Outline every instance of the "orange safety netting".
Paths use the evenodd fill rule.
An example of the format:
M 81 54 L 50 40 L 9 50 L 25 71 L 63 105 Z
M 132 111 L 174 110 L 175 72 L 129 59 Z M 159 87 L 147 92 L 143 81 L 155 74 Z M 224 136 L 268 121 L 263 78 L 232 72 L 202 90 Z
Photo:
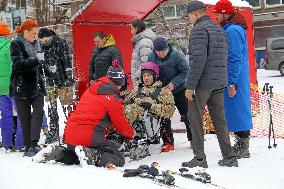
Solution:
M 253 130 L 251 131 L 251 135 L 254 136 L 268 136 L 269 131 L 270 119 L 270 112 L 269 105 L 270 95 L 266 95 L 268 94 L 262 92 L 262 89 L 259 88 L 255 85 L 251 84 L 251 98 L 252 102 L 253 124 Z M 274 129 L 275 137 L 279 137 L 284 138 L 284 95 L 276 93 L 272 95 L 271 102 L 271 112 L 273 125 Z

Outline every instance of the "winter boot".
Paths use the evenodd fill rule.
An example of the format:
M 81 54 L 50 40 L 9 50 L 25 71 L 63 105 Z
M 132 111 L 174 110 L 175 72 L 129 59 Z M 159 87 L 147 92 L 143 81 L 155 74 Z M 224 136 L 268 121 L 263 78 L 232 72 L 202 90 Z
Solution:
M 16 150 L 12 145 L 11 147 L 5 148 L 5 151 L 7 154 L 15 152 Z
M 198 167 L 208 168 L 208 165 L 206 159 L 197 159 L 195 156 L 193 159 L 188 162 L 183 162 L 182 165 L 183 167 L 187 167 L 191 168 Z
M 175 150 L 174 149 L 174 145 L 169 143 L 164 143 L 161 147 L 161 152 L 167 152 Z
M 250 158 L 249 146 L 249 142 L 250 138 L 249 137 L 245 138 L 236 137 L 237 140 L 233 148 L 236 156 L 238 158 L 236 159 L 246 158 Z
M 234 156 L 228 158 L 224 158 L 218 162 L 219 165 L 225 167 L 238 167 L 238 162 L 236 157 Z

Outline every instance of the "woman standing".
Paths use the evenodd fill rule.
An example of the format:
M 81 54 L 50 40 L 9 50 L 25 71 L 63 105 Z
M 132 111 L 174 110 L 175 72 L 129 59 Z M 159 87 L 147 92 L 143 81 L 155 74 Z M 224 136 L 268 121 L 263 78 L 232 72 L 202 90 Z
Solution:
M 10 94 L 15 100 L 16 106 L 22 127 L 24 145 L 26 146 L 25 153 L 26 156 L 34 156 L 40 149 L 38 143 L 40 136 L 42 122 L 44 101 L 44 97 L 46 94 L 42 77 L 40 70 L 41 70 L 39 63 L 45 59 L 43 53 L 37 53 L 40 49 L 36 39 L 38 31 L 38 25 L 36 21 L 31 19 L 28 19 L 16 28 L 15 32 L 18 34 L 16 39 L 11 42 L 10 51 L 12 62 L 13 62 L 10 87 Z
M 131 75 L 133 86 L 138 86 L 139 82 L 140 82 L 141 72 L 141 65 L 146 62 L 147 62 L 148 58 L 148 55 L 152 52 L 153 48 L 153 42 L 156 38 L 156 34 L 149 28 L 145 29 L 145 23 L 138 19 L 132 22 L 131 27 L 131 32 L 133 36 L 132 40 L 133 46 L 133 50 L 131 64 Z

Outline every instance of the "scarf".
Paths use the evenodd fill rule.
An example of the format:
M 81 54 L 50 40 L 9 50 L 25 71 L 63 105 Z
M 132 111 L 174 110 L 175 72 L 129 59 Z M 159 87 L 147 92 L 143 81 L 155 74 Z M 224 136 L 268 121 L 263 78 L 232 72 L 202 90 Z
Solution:
M 36 57 L 37 52 L 40 52 L 41 51 L 40 46 L 38 42 L 38 41 L 35 40 L 35 41 L 31 43 L 26 40 L 23 36 L 24 35 L 19 34 L 16 39 L 20 41 L 24 44 L 25 50 L 30 57 Z

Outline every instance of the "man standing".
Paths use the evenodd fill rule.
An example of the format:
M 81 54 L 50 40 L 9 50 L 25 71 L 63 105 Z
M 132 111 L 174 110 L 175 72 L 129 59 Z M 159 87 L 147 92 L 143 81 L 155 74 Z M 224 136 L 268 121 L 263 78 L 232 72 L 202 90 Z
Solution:
M 188 111 L 189 121 L 191 122 L 192 140 L 192 145 L 194 157 L 191 161 L 182 163 L 182 166 L 184 166 L 192 168 L 197 166 L 206 168 L 208 167 L 204 150 L 204 138 L 202 118 L 202 113 L 206 104 L 212 117 L 212 118 L 223 157 L 224 158 L 217 163 L 221 166 L 238 166 L 238 162 L 233 152 L 231 145 L 224 112 L 224 100 L 223 94 L 224 88 L 227 84 L 227 66 L 226 68 L 228 46 L 227 43 L 226 35 L 222 28 L 215 24 L 206 13 L 204 2 L 194 1 L 189 4 L 187 8 L 187 15 L 188 19 L 193 25 L 190 35 L 189 48 L 189 64 L 190 68 L 187 83 L 187 89 L 185 93 L 186 97 L 189 101 L 188 106 Z
M 250 88 L 249 71 L 248 54 L 248 48 L 245 30 L 248 28 L 244 17 L 237 11 L 233 7 L 231 2 L 227 0 L 221 0 L 215 5 L 214 11 L 216 14 L 216 18 L 227 34 L 229 44 L 227 68 L 228 72 L 228 86 L 224 93 L 224 101 L 228 130 L 235 133 L 236 142 L 233 148 L 236 154 L 237 158 L 250 158 L 249 147 L 249 143 L 250 129 L 252 129 L 252 118 L 251 109 Z
M 72 87 L 73 83 L 72 76 L 72 59 L 70 49 L 68 44 L 66 40 L 60 38 L 52 31 L 47 28 L 42 28 L 39 30 L 38 37 L 40 42 L 42 46 L 42 49 L 45 54 L 45 65 L 48 69 L 47 70 L 47 91 L 48 93 L 47 100 L 50 104 L 50 107 L 48 111 L 48 115 L 51 115 L 50 124 L 50 129 L 47 135 L 45 143 L 51 143 L 58 140 L 57 132 L 59 132 L 57 127 L 59 119 L 57 111 L 57 97 L 59 97 L 61 103 L 64 107 L 63 111 L 67 114 L 69 108 L 72 103 L 72 94 L 73 96 Z
M 181 121 L 185 123 L 187 131 L 187 135 L 188 141 L 192 141 L 192 136 L 187 115 L 188 108 L 187 105 L 187 100 L 185 97 L 184 93 L 186 89 L 185 87 L 185 83 L 187 76 L 189 67 L 186 61 L 182 55 L 169 44 L 165 38 L 161 37 L 157 37 L 153 42 L 154 48 L 152 53 L 148 56 L 148 61 L 155 63 L 159 66 L 160 70 L 160 79 L 165 87 L 161 94 L 166 93 L 173 92 L 175 104 L 181 116 Z M 170 151 L 174 149 L 174 141 L 171 143 L 164 143 L 162 150 L 162 152 L 166 152 Z M 172 136 L 171 122 L 169 120 L 167 132 L 163 133 L 169 136 Z

